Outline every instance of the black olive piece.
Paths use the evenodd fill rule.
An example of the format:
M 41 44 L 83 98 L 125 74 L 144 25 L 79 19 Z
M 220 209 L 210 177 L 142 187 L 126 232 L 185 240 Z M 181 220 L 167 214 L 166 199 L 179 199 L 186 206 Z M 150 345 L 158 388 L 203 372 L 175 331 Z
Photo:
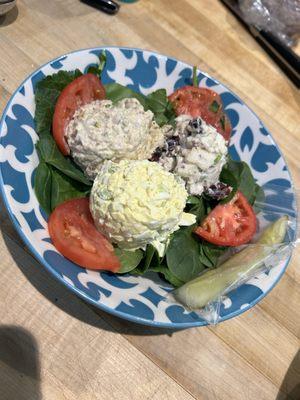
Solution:
M 194 119 L 189 122 L 189 124 L 192 128 L 196 129 L 196 130 L 200 128 L 202 124 L 202 122 L 201 118 L 198 117 Z
M 172 136 L 166 140 L 167 145 L 168 149 L 168 151 L 173 151 L 177 144 L 178 146 L 179 142 L 179 136 Z

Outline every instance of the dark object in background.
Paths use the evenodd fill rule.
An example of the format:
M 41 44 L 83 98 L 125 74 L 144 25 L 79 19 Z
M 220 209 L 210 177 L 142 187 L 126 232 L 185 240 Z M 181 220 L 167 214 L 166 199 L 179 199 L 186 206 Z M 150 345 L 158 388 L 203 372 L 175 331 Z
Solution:
M 81 0 L 81 2 L 85 3 L 106 13 L 112 15 L 116 14 L 119 10 L 120 7 L 115 1 L 111 0 Z
M 287 46 L 285 45 L 276 38 L 271 33 L 263 31 L 252 25 L 248 25 L 245 20 L 236 0 L 221 0 L 249 30 L 250 32 L 266 51 L 275 61 L 291 80 L 299 89 L 300 85 L 300 57 Z
M 297 42 L 297 37 L 300 37 L 300 0 L 239 0 L 239 6 L 243 14 L 245 20 L 249 25 L 253 25 L 265 31 L 270 32 L 286 45 L 290 47 L 295 46 Z
M 0 0 L 0 16 L 4 15 L 14 8 L 16 4 L 16 0 Z

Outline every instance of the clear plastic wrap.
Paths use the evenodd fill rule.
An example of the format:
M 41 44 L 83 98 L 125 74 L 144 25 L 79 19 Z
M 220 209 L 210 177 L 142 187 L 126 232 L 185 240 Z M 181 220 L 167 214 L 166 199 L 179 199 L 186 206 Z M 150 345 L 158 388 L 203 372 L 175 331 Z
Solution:
M 196 313 L 210 324 L 218 324 L 220 317 L 220 309 L 226 299 L 226 295 L 246 282 L 264 272 L 268 272 L 274 267 L 291 255 L 293 248 L 300 243 L 299 218 L 297 211 L 297 199 L 300 199 L 300 192 L 278 185 L 264 185 L 265 200 L 255 203 L 255 209 L 257 213 L 258 231 L 250 244 L 230 249 L 219 263 L 217 268 L 204 271 L 200 276 L 170 293 L 169 301 L 178 301 Z
M 266 31 L 269 31 L 287 45 L 291 46 L 295 45 L 297 38 L 300 34 L 300 0 L 239 0 L 239 5 L 245 19 L 249 24 L 254 25 Z

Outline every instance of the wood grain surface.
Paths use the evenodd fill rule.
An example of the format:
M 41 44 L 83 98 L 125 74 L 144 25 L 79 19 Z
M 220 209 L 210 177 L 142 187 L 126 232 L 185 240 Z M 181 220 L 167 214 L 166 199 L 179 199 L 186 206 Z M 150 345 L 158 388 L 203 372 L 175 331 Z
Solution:
M 26 249 L 11 224 L 1 202 L 0 221 L 1 230 L 0 241 L 1 268 L 0 291 L 0 400 L 103 400 L 120 399 L 187 400 L 191 399 L 216 400 L 300 400 L 300 270 L 299 251 L 295 251 L 286 273 L 270 294 L 254 308 L 238 317 L 214 327 L 192 329 L 180 331 L 159 330 L 132 324 L 90 307 L 54 280 Z M 101 45 L 123 45 L 155 50 L 197 65 L 230 87 L 255 111 L 270 130 L 281 149 L 292 173 L 295 184 L 300 189 L 299 157 L 300 151 L 300 93 L 238 22 L 218 0 L 144 0 L 131 4 L 123 4 L 118 15 L 112 17 L 99 12 L 77 0 L 18 0 L 18 7 L 4 17 L 0 17 L 0 112 L 10 96 L 24 78 L 40 65 L 57 56 L 76 49 Z

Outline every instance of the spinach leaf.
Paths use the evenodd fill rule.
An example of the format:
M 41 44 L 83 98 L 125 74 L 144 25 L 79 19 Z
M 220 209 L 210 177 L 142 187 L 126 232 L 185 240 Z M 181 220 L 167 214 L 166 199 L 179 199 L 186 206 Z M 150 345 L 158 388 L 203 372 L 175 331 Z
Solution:
M 200 260 L 205 266 L 209 268 L 213 268 L 216 267 L 219 257 L 228 249 L 225 247 L 219 246 L 203 241 L 204 242 L 200 243 L 199 250 L 199 254 Z
M 158 266 L 150 269 L 150 271 L 151 271 L 159 273 L 163 275 L 166 281 L 170 282 L 174 287 L 178 287 L 183 285 L 186 282 L 184 282 L 179 279 L 170 271 L 166 265 L 160 265 Z
M 149 109 L 155 114 L 164 113 L 167 106 L 168 101 L 165 89 L 159 89 L 154 92 L 150 93 L 146 98 L 146 105 L 147 109 Z
M 196 215 L 197 223 L 200 224 L 207 214 L 206 209 L 205 203 L 203 198 L 201 197 L 198 198 L 198 203 L 194 204 L 190 207 L 188 212 L 193 214 Z
M 151 110 L 154 114 L 155 119 L 158 125 L 161 126 L 167 124 L 174 124 L 176 115 L 171 102 L 169 102 L 166 91 L 165 89 L 159 89 L 154 92 L 150 93 L 146 98 L 146 102 L 145 109 Z
M 110 100 L 114 103 L 119 101 L 125 98 L 136 98 L 145 108 L 145 96 L 132 90 L 131 89 L 117 83 L 112 83 L 104 85 L 106 93 L 106 98 Z
M 100 78 L 101 78 L 101 76 L 106 64 L 107 58 L 105 50 L 102 50 L 102 51 L 99 57 L 99 62 L 97 65 L 93 65 L 88 68 L 87 72 L 90 73 L 94 74 Z
M 167 265 L 172 274 L 176 276 L 180 281 L 186 282 L 192 279 L 198 275 L 205 267 L 200 261 L 199 256 L 199 241 L 194 237 L 192 233 L 195 226 L 191 226 L 186 228 L 181 228 L 173 234 L 169 245 L 167 249 L 166 256 Z
M 49 195 L 51 192 L 51 182 L 52 180 L 51 169 L 45 162 L 41 161 L 35 171 L 34 182 L 34 187 L 36 196 L 41 206 L 45 211 L 46 213 L 50 214 L 51 210 L 51 196 Z
M 247 199 L 251 205 L 253 205 L 258 194 L 262 195 L 260 187 L 256 183 L 248 164 L 242 161 L 234 161 L 229 159 L 227 163 L 223 168 L 220 177 L 221 181 L 228 184 L 233 187 L 232 193 L 225 199 L 221 202 L 227 202 L 233 197 L 237 190 L 241 191 Z
M 189 195 L 187 199 L 186 205 L 187 204 L 191 204 L 195 205 L 199 204 L 200 200 L 200 197 L 193 195 Z
M 160 89 L 146 96 L 136 92 L 129 88 L 124 86 L 117 83 L 111 83 L 105 85 L 106 97 L 114 103 L 121 100 L 125 98 L 136 98 L 143 106 L 145 110 L 151 110 L 158 125 L 161 126 L 167 124 L 173 124 L 176 116 L 172 105 L 169 101 L 165 89 Z
M 90 187 L 84 185 L 70 178 L 64 174 L 60 171 L 52 167 L 51 175 L 52 175 L 51 200 L 51 211 L 58 205 L 65 201 L 70 199 L 83 197 L 87 196 L 90 190 Z
M 52 165 L 63 173 L 71 178 L 80 182 L 86 185 L 92 185 L 92 183 L 88 180 L 80 169 L 72 162 L 70 158 L 64 157 L 58 148 L 53 138 L 50 134 L 42 134 L 36 146 L 38 153 L 41 159 L 48 164 Z
M 168 119 L 164 114 L 161 113 L 154 115 L 156 123 L 160 126 L 160 127 L 164 125 L 169 124 L 169 120 Z
M 37 83 L 35 90 L 35 100 L 36 104 L 35 117 L 35 127 L 38 134 L 45 133 L 50 133 L 51 129 L 52 121 L 56 102 L 62 90 L 71 82 L 83 74 L 78 70 L 72 71 L 74 72 L 60 71 L 57 73 L 50 76 L 45 77 L 44 79 Z
M 220 181 L 232 187 L 232 191 L 231 192 L 225 199 L 220 202 L 221 204 L 229 202 L 234 196 L 236 193 L 238 189 L 239 185 L 239 181 L 232 171 L 228 168 L 227 163 L 223 168 L 220 175 Z
M 198 225 L 199 224 L 200 224 L 207 214 L 207 204 L 208 204 L 203 196 L 198 196 L 190 195 L 187 200 L 185 211 L 192 214 L 196 215 Z
M 115 248 L 115 253 L 119 259 L 121 263 L 121 267 L 119 271 L 116 273 L 121 274 L 127 273 L 133 270 L 138 266 L 144 255 L 142 250 L 128 251 L 119 248 Z
M 153 245 L 149 244 L 146 249 L 145 256 L 144 264 L 143 265 L 144 271 L 148 270 L 151 267 L 160 265 L 160 258 L 156 249 Z
M 239 184 L 238 189 L 242 192 L 249 202 L 252 205 L 255 199 L 255 197 L 254 199 L 256 188 L 256 183 L 254 179 L 251 171 L 249 167 L 245 162 L 241 162 L 238 166 L 238 174 Z
M 82 75 L 82 72 L 78 69 L 77 69 L 73 71 L 60 71 L 54 74 L 47 76 L 43 79 L 37 83 L 35 91 L 39 91 L 40 89 L 44 89 L 46 88 L 50 89 L 54 89 L 61 92 L 64 88 L 74 80 Z
M 152 270 L 157 267 L 161 265 L 161 260 L 155 247 L 150 244 L 148 245 L 147 246 L 146 250 L 144 253 L 144 257 L 141 261 L 137 267 L 132 273 L 143 275 L 148 269 Z

